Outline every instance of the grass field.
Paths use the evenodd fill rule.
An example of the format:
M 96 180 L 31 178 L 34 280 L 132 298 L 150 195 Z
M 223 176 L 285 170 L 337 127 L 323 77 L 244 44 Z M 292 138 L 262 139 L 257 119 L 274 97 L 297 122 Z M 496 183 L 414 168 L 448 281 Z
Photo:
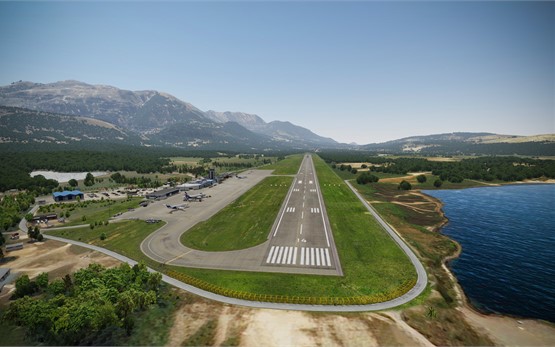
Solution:
M 348 297 L 362 295 L 370 295 L 392 292 L 408 280 L 416 278 L 416 273 L 408 258 L 369 214 L 362 204 L 337 175 L 320 159 L 320 158 L 314 157 L 315 163 L 331 225 L 344 273 L 344 277 L 269 273 L 261 273 L 187 268 L 174 266 L 162 266 L 166 270 L 171 270 L 192 276 L 221 287 L 240 291 L 273 295 L 339 297 Z M 87 229 L 57 233 L 61 237 L 89 239 L 95 244 L 119 252 L 137 260 L 143 260 L 149 265 L 159 269 L 163 268 L 142 254 L 139 249 L 141 242 L 150 231 L 144 229 L 150 225 L 143 224 L 140 228 L 130 223 L 127 231 L 123 225 L 119 231 L 111 233 L 105 241 L 100 241 L 96 228 L 91 234 Z M 284 169 L 280 172 L 291 172 L 293 164 L 289 162 L 286 166 L 289 171 Z M 295 156 L 299 166 L 302 157 Z M 272 223 L 276 215 L 269 217 Z
M 164 223 L 149 224 L 144 221 L 122 221 L 124 222 L 111 223 L 107 225 L 97 226 L 93 229 L 87 226 L 82 228 L 65 230 L 56 230 L 46 232 L 51 235 L 80 241 L 109 249 L 133 259 L 140 260 L 145 258 L 144 254 L 140 251 L 140 244 L 149 234 L 161 227 Z M 102 233 L 106 236 L 105 240 L 101 240 Z
M 297 154 L 295 155 L 291 155 L 280 161 L 271 165 L 264 166 L 263 169 L 268 170 L 274 170 L 273 175 L 295 175 L 298 171 L 301 163 L 304 156 L 303 154 Z
M 185 245 L 192 248 L 209 251 L 222 251 L 242 249 L 254 246 L 266 241 L 268 235 L 292 181 L 291 177 L 268 177 L 244 194 L 234 202 L 223 209 L 207 221 L 199 223 L 182 235 L 181 242 Z
M 60 216 L 65 215 L 66 211 L 71 214 L 63 226 L 70 226 L 105 221 L 112 217 L 115 214 L 128 211 L 131 208 L 138 208 L 142 198 L 128 198 L 130 199 L 112 200 L 92 200 L 69 204 L 61 204 L 50 210 Z M 83 216 L 87 219 L 83 222 Z

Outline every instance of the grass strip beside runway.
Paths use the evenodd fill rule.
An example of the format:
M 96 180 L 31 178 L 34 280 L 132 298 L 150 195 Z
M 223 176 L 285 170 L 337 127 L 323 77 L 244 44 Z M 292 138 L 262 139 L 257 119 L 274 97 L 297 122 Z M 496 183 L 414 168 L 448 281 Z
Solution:
M 92 229 L 88 226 L 81 228 L 62 230 L 58 230 L 46 231 L 50 235 L 80 241 L 108 249 L 137 260 L 141 260 L 145 257 L 140 249 L 140 245 L 143 240 L 154 231 L 166 224 L 164 222 L 149 224 L 144 221 L 139 220 L 135 221 L 123 221 L 106 225 L 96 226 Z M 104 240 L 100 239 L 104 233 Z
M 296 155 L 291 155 L 271 165 L 261 167 L 265 170 L 274 170 L 273 175 L 295 175 L 298 171 L 304 156 L 303 154 L 294 154 Z
M 265 242 L 283 201 L 293 180 L 289 177 L 267 177 L 236 200 L 208 220 L 197 224 L 181 236 L 181 242 L 188 247 L 206 251 L 224 251 L 244 249 Z

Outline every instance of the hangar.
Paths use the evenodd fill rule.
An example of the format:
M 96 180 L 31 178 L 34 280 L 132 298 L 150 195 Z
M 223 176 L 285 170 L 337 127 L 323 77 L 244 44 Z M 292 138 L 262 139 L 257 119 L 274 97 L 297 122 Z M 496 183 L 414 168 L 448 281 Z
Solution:
M 84 199 L 84 195 L 81 191 L 77 190 L 73 191 L 53 192 L 53 197 L 56 202 L 76 200 L 77 198 Z
M 157 191 L 147 194 L 146 193 L 146 198 L 151 199 L 163 199 L 168 197 L 179 193 L 180 189 L 177 187 L 171 187 L 173 188 L 168 188 Z

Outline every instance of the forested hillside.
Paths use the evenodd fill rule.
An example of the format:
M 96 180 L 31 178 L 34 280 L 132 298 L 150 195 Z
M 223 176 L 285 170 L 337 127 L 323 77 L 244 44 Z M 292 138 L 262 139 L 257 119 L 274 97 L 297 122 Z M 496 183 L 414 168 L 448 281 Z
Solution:
M 444 180 L 448 180 L 452 182 L 459 182 L 465 179 L 471 179 L 489 181 L 497 180 L 504 181 L 522 181 L 526 179 L 545 178 L 551 179 L 555 178 L 555 161 L 518 157 L 502 157 L 488 156 L 465 159 L 458 161 L 432 161 L 424 158 L 408 157 L 395 158 L 372 156 L 367 154 L 339 152 L 320 153 L 319 155 L 329 163 L 356 162 L 368 163 L 371 171 L 396 174 L 405 174 L 412 172 L 430 171 Z

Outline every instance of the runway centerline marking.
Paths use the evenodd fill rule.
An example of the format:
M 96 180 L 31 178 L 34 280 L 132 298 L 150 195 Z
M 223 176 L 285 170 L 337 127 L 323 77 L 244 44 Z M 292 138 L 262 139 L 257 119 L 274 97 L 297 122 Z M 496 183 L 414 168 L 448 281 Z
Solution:
M 279 229 L 279 227 L 281 223 L 283 217 L 285 213 L 285 209 L 284 209 L 281 214 L 280 218 L 276 227 L 276 229 L 273 235 L 273 237 L 275 237 Z M 285 206 L 287 206 L 291 197 L 293 191 L 292 188 L 289 192 Z

